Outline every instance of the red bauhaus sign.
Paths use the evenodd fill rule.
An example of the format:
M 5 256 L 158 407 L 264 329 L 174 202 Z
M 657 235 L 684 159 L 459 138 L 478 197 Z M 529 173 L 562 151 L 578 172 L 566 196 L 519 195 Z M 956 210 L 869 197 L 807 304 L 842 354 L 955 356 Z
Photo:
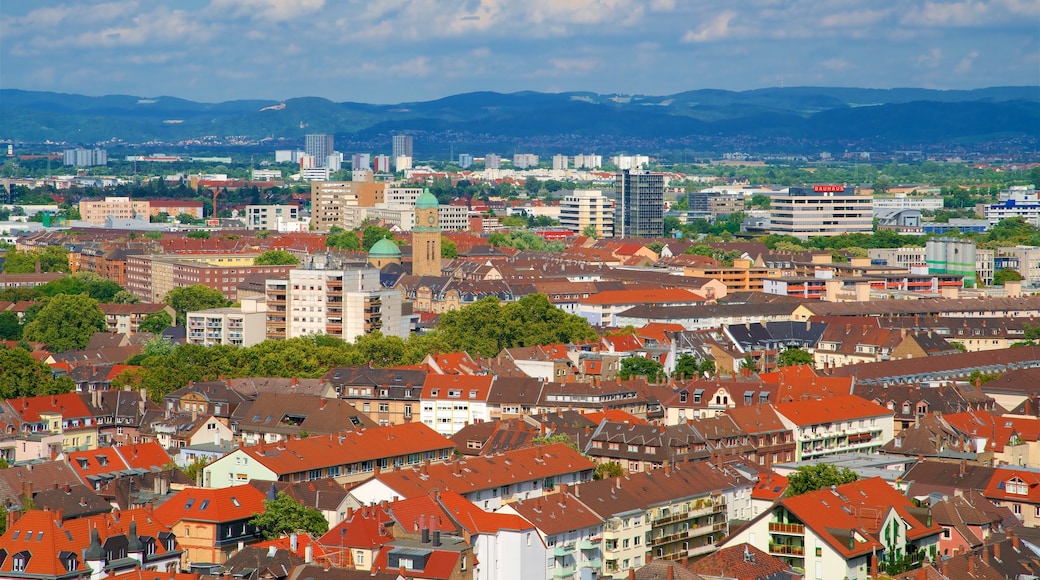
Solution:
M 846 187 L 842 185 L 813 185 L 813 192 L 844 192 Z

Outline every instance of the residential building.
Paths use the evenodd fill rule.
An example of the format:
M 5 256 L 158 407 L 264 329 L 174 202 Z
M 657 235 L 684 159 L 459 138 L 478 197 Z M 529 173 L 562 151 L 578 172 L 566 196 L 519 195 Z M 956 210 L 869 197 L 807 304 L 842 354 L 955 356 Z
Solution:
M 873 229 L 873 199 L 869 196 L 855 194 L 855 186 L 831 185 L 816 185 L 811 187 L 791 187 L 772 196 L 770 209 L 772 233 L 792 236 L 805 239 L 811 236 L 832 236 L 847 233 L 871 233 Z
M 124 445 L 69 452 L 66 457 L 67 462 L 82 480 L 96 490 L 114 479 L 137 475 L 142 473 L 160 471 L 172 461 L 170 456 L 156 441 L 134 445 Z
M 421 463 L 400 469 L 379 471 L 370 479 L 352 489 L 350 493 L 360 504 L 372 504 L 398 497 L 407 499 L 425 495 L 432 489 L 457 492 L 478 507 L 493 511 L 508 503 L 522 499 L 528 500 L 551 492 L 559 485 L 592 481 L 595 464 L 565 443 L 554 443 L 504 452 L 491 457 L 471 456 L 453 460 L 446 463 Z
M 104 225 L 109 217 L 119 220 L 140 220 L 147 224 L 150 214 L 150 205 L 148 200 L 133 200 L 129 197 L 106 197 L 102 200 L 91 200 L 87 199 L 79 201 L 79 209 L 82 220 L 95 225 Z
M 826 398 L 774 404 L 774 410 L 788 429 L 792 430 L 797 445 L 795 461 L 811 460 L 826 455 L 859 451 L 873 452 L 877 450 L 894 437 L 894 414 L 892 410 L 854 395 L 837 395 Z
M 901 563 L 905 557 L 913 566 L 936 557 L 942 528 L 932 520 L 927 508 L 920 508 L 881 478 L 870 478 L 797 496 L 780 499 L 771 509 L 760 514 L 720 544 L 720 549 L 746 543 L 783 560 L 792 568 L 804 570 L 805 579 L 820 580 L 842 577 L 852 580 L 875 578 L 885 570 L 886 565 Z
M 311 183 L 311 210 L 312 222 L 316 231 L 327 231 L 335 225 L 346 229 L 353 229 L 355 225 L 351 210 L 360 207 L 372 207 L 379 203 L 383 202 L 384 182 L 361 181 L 327 181 Z
M 65 149 L 63 152 L 63 165 L 80 167 L 97 166 L 107 165 L 107 150 L 100 148 L 87 149 L 83 148 L 76 148 L 74 149 Z
M 515 169 L 526 169 L 538 166 L 539 160 L 539 155 L 524 153 L 522 154 L 514 154 L 512 164 Z
M 275 443 L 297 437 L 314 435 L 319 436 L 337 433 L 344 429 L 352 429 L 374 426 L 374 422 L 348 402 L 340 399 L 329 399 L 317 396 L 283 392 L 259 393 L 255 400 L 240 405 L 231 418 L 231 422 L 242 442 L 251 446 L 262 440 L 267 443 Z
M 357 337 L 378 330 L 385 335 L 405 338 L 410 334 L 400 291 L 382 289 L 379 280 L 379 270 L 365 265 L 347 263 L 329 256 L 311 255 L 300 267 L 289 270 L 288 281 L 270 279 L 266 282 L 268 317 L 267 338 L 290 338 L 318 334 L 336 336 L 351 342 Z
M 587 506 L 566 486 L 561 486 L 561 491 L 531 500 L 519 500 L 503 507 L 497 513 L 518 515 L 533 525 L 545 546 L 549 551 L 552 561 L 551 565 L 545 560 L 547 567 L 544 578 L 563 578 L 577 580 L 598 575 L 602 568 L 602 537 L 604 520 Z
M 987 486 L 983 491 L 983 495 L 997 506 L 1007 508 L 1027 527 L 1040 527 L 1040 473 L 1033 470 L 1009 467 L 999 467 L 994 470 Z
M 314 157 L 318 167 L 325 167 L 327 158 L 334 153 L 334 136 L 330 134 L 307 134 L 305 137 L 305 153 Z
M 595 230 L 597 238 L 607 238 L 613 236 L 615 211 L 614 201 L 598 190 L 576 190 L 564 196 L 560 203 L 560 220 L 561 226 L 578 235 L 583 235 L 587 228 L 591 227 Z
M 472 166 L 473 162 L 473 156 L 470 154 L 459 154 L 458 158 L 458 162 L 459 166 L 463 169 L 467 169 Z
M 287 265 L 253 266 L 253 261 L 259 253 L 239 254 L 215 254 L 178 254 L 172 255 L 152 254 L 128 256 L 126 266 L 126 288 L 145 302 L 163 302 L 170 291 L 176 288 L 200 284 L 219 291 L 230 301 L 238 300 L 238 285 L 245 281 L 249 275 L 262 274 L 269 277 L 286 275 L 294 266 Z
M 484 162 L 486 170 L 499 170 L 501 167 L 501 157 L 498 155 L 493 153 L 489 153 L 485 155 Z
M 165 303 L 150 303 L 141 302 L 133 304 L 111 303 L 99 303 L 98 306 L 105 315 L 108 333 L 116 333 L 131 336 L 137 334 L 140 323 L 149 316 L 161 312 L 165 312 L 170 316 L 171 320 L 175 320 L 175 311 Z
M 580 154 L 574 156 L 574 169 L 595 169 L 602 166 L 602 156 L 594 154 Z
M 63 451 L 92 450 L 98 447 L 99 430 L 92 411 L 85 400 L 77 393 L 60 394 L 6 399 L 3 403 L 9 416 L 13 418 L 12 427 L 17 428 L 22 434 L 36 438 L 46 438 L 51 452 L 55 453 Z
M 416 465 L 426 461 L 446 461 L 452 454 L 454 446 L 450 441 L 419 422 L 401 425 L 348 430 L 335 434 L 280 441 L 276 444 L 268 444 L 262 441 L 258 445 L 241 447 L 204 468 L 203 483 L 207 487 L 225 487 L 242 484 L 254 479 L 300 482 L 332 477 L 341 483 L 354 482 L 371 477 L 377 470 Z
M 568 170 L 569 164 L 569 159 L 567 155 L 558 154 L 553 156 L 552 161 L 552 169 L 555 171 L 564 171 Z
M 264 310 L 256 310 L 255 301 L 249 301 L 255 303 L 251 310 L 244 307 L 236 308 L 217 308 L 200 311 L 188 312 L 186 318 L 186 343 L 208 346 L 220 344 L 247 347 L 266 341 L 266 325 L 267 315 Z
M 178 540 L 183 551 L 181 567 L 186 568 L 192 563 L 224 564 L 240 545 L 254 543 L 260 539 L 259 530 L 250 522 L 256 514 L 265 512 L 263 501 L 267 498 L 264 493 L 249 484 L 219 489 L 196 487 L 185 488 L 155 508 L 153 518 L 169 527 Z
M 617 326 L 617 315 L 636 306 L 683 306 L 705 304 L 705 298 L 684 288 L 672 288 L 670 289 L 640 290 L 609 290 L 596 293 L 579 300 L 576 314 L 583 317 L 595 326 Z
M 468 424 L 479 423 L 489 420 L 487 401 L 495 378 L 492 374 L 467 376 L 453 375 L 429 374 L 422 388 L 420 401 L 421 407 L 420 420 L 430 428 L 445 436 L 451 436 Z
M 182 553 L 176 533 L 155 519 L 148 510 L 136 509 L 65 520 L 62 510 L 48 511 L 33 509 L 12 517 L 0 541 L 4 558 L 0 562 L 0 577 L 14 580 L 67 579 L 98 580 L 117 577 L 122 574 L 147 570 L 152 573 L 159 572 L 167 579 L 178 571 Z
M 295 205 L 247 205 L 245 208 L 245 217 L 247 229 L 254 230 L 268 230 L 279 231 L 279 226 L 290 221 L 295 221 L 299 219 L 299 207 Z
M 646 171 L 627 169 L 615 175 L 615 202 L 614 237 L 625 238 L 650 237 L 659 237 L 663 235 L 663 206 L 664 178 L 663 174 Z
M 382 426 L 400 424 L 410 422 L 418 418 L 421 404 L 420 399 L 427 374 L 424 370 L 390 368 L 382 369 L 366 365 L 351 367 L 334 367 L 327 372 L 322 379 L 324 386 L 322 397 L 338 397 L 348 402 Z
M 396 160 L 403 157 L 413 158 L 414 150 L 413 151 L 414 139 L 412 135 L 392 135 L 392 159 Z

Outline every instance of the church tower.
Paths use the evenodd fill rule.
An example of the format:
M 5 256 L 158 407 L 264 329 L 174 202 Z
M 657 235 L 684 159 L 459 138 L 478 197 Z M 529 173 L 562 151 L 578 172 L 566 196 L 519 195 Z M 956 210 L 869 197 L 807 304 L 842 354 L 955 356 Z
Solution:
M 412 230 L 412 274 L 416 276 L 441 276 L 441 228 L 439 222 L 439 204 L 437 198 L 427 189 L 417 198 L 415 208 L 415 225 Z

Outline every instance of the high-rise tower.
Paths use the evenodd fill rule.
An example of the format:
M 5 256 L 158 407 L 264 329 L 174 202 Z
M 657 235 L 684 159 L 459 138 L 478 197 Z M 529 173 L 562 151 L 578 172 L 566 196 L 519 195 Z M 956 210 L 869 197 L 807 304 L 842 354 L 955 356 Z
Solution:
M 626 169 L 616 174 L 615 189 L 615 205 L 614 238 L 661 237 L 663 233 L 663 211 L 664 177 L 661 173 Z

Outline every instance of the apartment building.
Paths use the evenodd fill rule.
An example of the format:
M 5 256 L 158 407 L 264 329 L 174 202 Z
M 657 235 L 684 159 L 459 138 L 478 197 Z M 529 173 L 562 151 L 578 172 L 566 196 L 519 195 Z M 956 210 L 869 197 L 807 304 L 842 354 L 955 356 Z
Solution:
M 613 237 L 615 202 L 598 190 L 575 190 L 560 201 L 560 220 L 561 226 L 576 234 L 582 235 L 589 226 L 595 229 L 597 238 Z
M 427 377 L 421 393 L 421 412 L 420 417 L 422 422 L 442 435 L 450 436 L 469 424 L 486 422 L 489 418 L 487 402 L 495 377 L 494 375 L 449 375 L 431 374 Z
M 711 220 L 723 218 L 736 213 L 744 211 L 744 195 L 738 192 L 701 191 L 703 192 L 687 192 L 687 201 L 688 211 L 694 213 L 696 217 L 704 217 Z
M 268 276 L 285 276 L 294 266 L 252 266 L 257 254 L 179 254 L 175 255 L 136 255 L 127 257 L 126 268 L 127 289 L 145 302 L 163 302 L 171 289 L 199 284 L 219 291 L 230 301 L 237 300 L 237 286 L 250 275 L 257 274 Z
M 299 219 L 299 207 L 295 205 L 247 205 L 245 208 L 245 218 L 247 230 L 279 230 L 279 225 L 289 221 L 294 221 Z
M 1040 226 L 1040 193 L 1031 186 L 1013 186 L 1007 190 L 1001 191 L 998 197 L 998 203 L 984 206 L 984 217 L 991 227 L 1002 220 L 1020 216 L 1027 222 L 1035 226 Z
M 301 267 L 288 270 L 288 279 L 268 279 L 265 284 L 267 303 L 267 338 L 290 338 L 318 334 L 325 334 L 352 341 L 357 337 L 378 330 L 387 335 L 405 338 L 409 335 L 409 320 L 404 311 L 404 305 L 400 290 L 383 290 L 379 281 L 379 270 L 365 265 L 344 263 L 326 256 L 314 256 Z
M 811 460 L 827 455 L 856 451 L 873 452 L 893 438 L 895 426 L 894 411 L 854 395 L 838 395 L 822 399 L 807 400 L 776 404 L 774 410 L 788 430 L 792 431 L 796 442 L 795 461 Z
M 198 219 L 203 219 L 204 202 L 198 201 L 172 200 L 149 200 L 149 217 L 157 216 L 163 213 L 172 218 L 176 218 L 182 214 L 186 214 Z
M 248 301 L 252 303 L 252 308 L 217 308 L 187 313 L 187 332 L 186 341 L 191 344 L 210 346 L 220 344 L 247 347 L 263 342 L 266 338 L 266 311 L 256 309 L 256 301 Z
M 97 225 L 103 225 L 109 217 L 118 220 L 140 220 L 148 222 L 150 214 L 150 203 L 146 200 L 133 200 L 129 197 L 106 197 L 102 200 L 80 200 L 79 209 L 82 220 Z
M 936 557 L 942 528 L 932 521 L 928 508 L 918 508 L 905 496 L 879 477 L 875 477 L 780 500 L 719 545 L 724 548 L 746 543 L 782 560 L 791 567 L 803 570 L 807 580 L 822 580 L 842 577 L 851 580 L 865 580 L 878 577 L 887 564 L 895 564 L 905 556 L 914 564 Z
M 312 222 L 317 231 L 327 231 L 335 225 L 350 230 L 353 226 L 354 220 L 350 218 L 350 209 L 361 207 L 372 207 L 384 201 L 385 182 L 353 181 L 322 181 L 311 183 L 311 208 Z
M 809 187 L 792 187 L 771 196 L 771 232 L 805 239 L 811 236 L 833 236 L 848 233 L 871 233 L 873 229 L 873 197 L 856 194 L 854 186 L 834 185 L 816 185 Z

